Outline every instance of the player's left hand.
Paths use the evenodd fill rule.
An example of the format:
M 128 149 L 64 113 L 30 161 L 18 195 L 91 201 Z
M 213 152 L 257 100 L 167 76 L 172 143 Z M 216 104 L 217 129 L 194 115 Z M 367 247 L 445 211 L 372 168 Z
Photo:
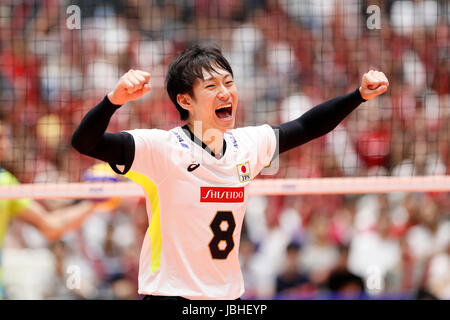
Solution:
M 383 72 L 378 71 L 374 70 L 370 70 L 370 71 L 364 74 L 362 80 L 359 90 L 363 99 L 370 100 L 386 92 L 389 86 L 389 82 L 387 78 Z

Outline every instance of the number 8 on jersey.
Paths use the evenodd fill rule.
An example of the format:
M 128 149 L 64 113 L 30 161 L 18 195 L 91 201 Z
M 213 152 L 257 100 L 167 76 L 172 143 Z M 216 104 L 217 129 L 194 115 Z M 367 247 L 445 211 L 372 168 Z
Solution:
M 213 259 L 226 259 L 229 254 L 234 247 L 233 235 L 236 225 L 233 215 L 231 211 L 218 211 L 215 216 L 210 225 L 210 227 L 214 235 L 212 239 L 209 244 L 211 255 Z M 225 221 L 227 224 L 227 228 L 223 227 Z M 225 247 L 223 249 L 223 243 L 225 243 Z

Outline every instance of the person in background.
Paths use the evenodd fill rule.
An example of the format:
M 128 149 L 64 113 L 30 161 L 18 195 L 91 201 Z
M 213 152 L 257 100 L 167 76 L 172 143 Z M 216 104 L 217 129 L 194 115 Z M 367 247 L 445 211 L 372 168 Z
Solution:
M 51 212 L 49 211 L 37 201 L 30 199 L 0 199 L 0 299 L 4 298 L 4 290 L 2 284 L 2 255 L 3 241 L 7 231 L 10 219 L 17 218 L 35 227 L 50 241 L 55 241 L 59 239 L 67 232 L 79 228 L 83 222 L 89 215 L 95 211 L 107 211 L 116 199 L 108 200 L 99 202 L 85 201 L 81 201 L 73 205 L 55 210 Z M 1 167 L 2 160 L 5 160 L 8 156 L 8 150 L 12 149 L 11 139 L 8 126 L 0 121 L 0 186 L 10 186 L 19 184 L 19 182 L 13 174 Z

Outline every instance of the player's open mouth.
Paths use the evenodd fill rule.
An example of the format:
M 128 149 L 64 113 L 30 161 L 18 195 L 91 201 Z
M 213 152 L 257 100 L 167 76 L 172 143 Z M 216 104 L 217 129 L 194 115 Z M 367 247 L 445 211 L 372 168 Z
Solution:
M 229 104 L 223 105 L 216 109 L 215 112 L 218 118 L 222 120 L 231 120 L 232 118 L 232 106 L 230 102 Z

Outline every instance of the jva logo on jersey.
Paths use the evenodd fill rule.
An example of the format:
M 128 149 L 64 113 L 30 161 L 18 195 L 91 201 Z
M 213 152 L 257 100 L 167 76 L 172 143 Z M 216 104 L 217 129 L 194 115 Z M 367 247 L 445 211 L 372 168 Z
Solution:
M 251 180 L 251 175 L 249 162 L 248 161 L 243 164 L 239 164 L 238 163 L 237 168 L 239 179 L 239 181 L 242 183 Z

